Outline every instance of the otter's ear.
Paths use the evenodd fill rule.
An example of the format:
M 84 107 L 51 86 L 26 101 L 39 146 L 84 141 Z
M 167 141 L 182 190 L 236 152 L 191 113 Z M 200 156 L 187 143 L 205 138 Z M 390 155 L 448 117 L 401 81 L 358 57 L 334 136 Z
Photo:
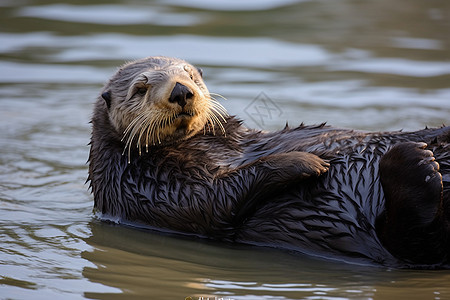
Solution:
M 102 97 L 105 101 L 107 105 L 108 110 L 109 109 L 111 105 L 111 92 L 109 91 L 107 91 L 101 94 Z
M 201 77 L 203 77 L 203 70 L 201 68 L 197 68 L 197 70 Z

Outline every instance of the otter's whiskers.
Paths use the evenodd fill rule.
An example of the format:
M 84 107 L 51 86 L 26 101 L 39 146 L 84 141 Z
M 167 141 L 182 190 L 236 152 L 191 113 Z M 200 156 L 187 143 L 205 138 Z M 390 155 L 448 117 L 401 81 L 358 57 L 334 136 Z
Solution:
M 175 113 L 170 115 L 164 114 L 153 113 L 146 111 L 144 111 L 136 116 L 123 133 L 122 142 L 126 141 L 124 149 L 122 154 L 127 153 L 129 164 L 131 160 L 131 151 L 134 140 L 136 139 L 136 147 L 140 155 L 142 154 L 143 142 L 145 135 L 145 151 L 148 152 L 149 144 L 154 145 L 157 143 L 161 145 L 161 139 L 160 134 L 161 128 L 167 127 L 171 120 L 175 119 Z
M 149 152 L 149 147 L 153 145 L 160 144 L 164 141 L 164 134 L 173 123 L 178 116 L 178 112 L 174 111 L 154 111 L 142 110 L 130 123 L 124 131 L 121 141 L 125 143 L 124 149 L 122 155 L 127 154 L 129 164 L 131 161 L 131 152 L 134 142 L 140 156 L 141 154 L 145 144 L 145 152 Z M 191 116 L 203 117 L 205 121 L 204 134 L 206 134 L 206 128 L 215 135 L 215 129 L 217 125 L 223 134 L 225 134 L 225 129 L 223 125 L 226 121 L 228 114 L 225 108 L 213 97 L 209 96 L 207 99 L 207 103 L 206 107 L 198 108 L 194 108 L 188 112 Z
M 212 94 L 221 97 L 222 99 L 226 99 L 226 98 L 219 94 L 214 93 L 210 93 L 208 100 L 209 108 L 207 111 L 206 118 L 208 120 L 206 125 L 208 126 L 208 131 L 212 131 L 215 136 L 215 124 L 217 124 L 221 130 L 224 135 L 226 134 L 225 129 L 222 123 L 226 123 L 226 117 L 228 116 L 228 112 L 226 110 L 215 98 L 210 95 Z

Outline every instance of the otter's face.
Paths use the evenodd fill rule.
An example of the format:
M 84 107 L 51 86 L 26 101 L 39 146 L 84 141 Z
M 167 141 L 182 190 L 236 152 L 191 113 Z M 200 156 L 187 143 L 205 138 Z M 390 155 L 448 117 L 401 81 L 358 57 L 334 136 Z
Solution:
M 146 59 L 130 63 L 121 68 L 106 87 L 102 97 L 105 101 L 111 122 L 117 132 L 123 136 L 122 140 L 130 153 L 131 147 L 137 147 L 140 153 L 145 146 L 146 152 L 151 145 L 171 143 L 189 138 L 201 131 L 214 130 L 215 123 L 223 130 L 222 122 L 227 114 L 225 109 L 218 102 L 211 98 L 210 94 L 203 81 L 201 71 L 182 60 L 162 57 L 151 57 Z

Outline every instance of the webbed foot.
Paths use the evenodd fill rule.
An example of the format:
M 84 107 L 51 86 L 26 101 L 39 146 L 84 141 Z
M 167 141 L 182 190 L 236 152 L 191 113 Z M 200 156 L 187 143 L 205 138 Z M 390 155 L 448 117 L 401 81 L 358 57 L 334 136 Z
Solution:
M 440 217 L 442 210 L 442 196 L 443 190 L 442 177 L 439 171 L 439 165 L 435 160 L 432 152 L 426 149 L 426 143 L 406 142 L 396 145 L 383 156 L 380 162 L 380 179 L 386 200 L 384 213 L 377 222 L 377 231 L 382 241 L 391 253 L 399 257 L 413 262 L 426 263 L 438 261 L 442 258 L 442 221 Z

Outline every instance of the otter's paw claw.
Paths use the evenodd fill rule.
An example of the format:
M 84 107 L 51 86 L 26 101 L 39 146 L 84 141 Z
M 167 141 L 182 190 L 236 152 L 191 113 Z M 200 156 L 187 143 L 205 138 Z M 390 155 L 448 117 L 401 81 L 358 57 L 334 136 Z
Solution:
M 418 184 L 421 183 L 427 183 L 429 184 L 435 182 L 436 185 L 440 187 L 441 185 L 442 176 L 439 172 L 439 166 L 438 162 L 436 162 L 432 151 L 426 150 L 427 144 L 423 143 L 418 143 L 411 142 L 400 144 L 397 148 L 399 152 L 403 154 L 405 167 L 414 173 L 410 175 L 414 176 L 415 172 L 415 180 Z

